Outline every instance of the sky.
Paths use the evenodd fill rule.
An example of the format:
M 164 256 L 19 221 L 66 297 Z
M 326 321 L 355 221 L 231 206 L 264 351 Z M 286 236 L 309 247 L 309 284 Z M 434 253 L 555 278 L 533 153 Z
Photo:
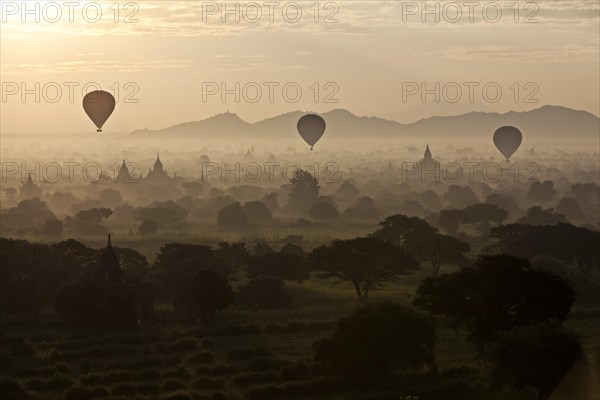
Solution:
M 165 1 L 28 1 L 25 10 L 22 1 L 0 0 L 0 53 L 2 90 L 0 128 L 2 133 L 37 132 L 95 132 L 80 103 L 86 92 L 99 88 L 115 94 L 117 106 L 104 131 L 127 132 L 142 128 L 157 129 L 187 121 L 199 120 L 228 111 L 236 113 L 250 123 L 294 110 L 324 112 L 341 107 L 358 115 L 377 116 L 409 123 L 432 115 L 449 115 L 475 111 L 497 112 L 526 111 L 549 103 L 600 114 L 600 2 L 594 0 L 518 2 L 464 1 L 264 1 L 249 2 Z

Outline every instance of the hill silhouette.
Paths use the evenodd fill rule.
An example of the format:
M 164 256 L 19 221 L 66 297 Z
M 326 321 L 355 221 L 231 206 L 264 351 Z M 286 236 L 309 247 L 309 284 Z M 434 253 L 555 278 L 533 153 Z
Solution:
M 358 116 L 345 109 L 337 109 L 321 114 L 327 122 L 327 139 L 338 140 L 363 138 L 366 133 L 370 139 L 406 139 L 417 138 L 440 139 L 450 138 L 485 139 L 500 126 L 509 125 L 517 126 L 526 136 L 529 141 L 579 141 L 586 142 L 598 140 L 600 131 L 600 118 L 588 112 L 576 110 L 564 107 L 547 105 L 527 112 L 490 113 L 484 112 L 474 112 L 453 116 L 430 117 L 408 124 L 376 117 Z M 161 139 L 197 139 L 218 137 L 225 139 L 244 139 L 250 136 L 267 140 L 285 138 L 291 131 L 295 132 L 297 120 L 306 112 L 294 111 L 253 123 L 249 123 L 241 119 L 237 114 L 228 112 L 214 116 L 204 120 L 183 123 L 157 130 L 138 130 L 131 133 L 128 138 Z

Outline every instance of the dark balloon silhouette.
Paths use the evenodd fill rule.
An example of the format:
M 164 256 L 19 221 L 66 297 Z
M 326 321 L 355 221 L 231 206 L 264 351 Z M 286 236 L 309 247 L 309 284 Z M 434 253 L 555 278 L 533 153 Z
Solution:
M 109 92 L 98 90 L 88 93 L 83 100 L 83 106 L 85 111 L 88 116 L 97 127 L 97 132 L 102 132 L 102 127 L 114 111 L 115 107 L 115 98 Z
M 508 162 L 512 155 L 517 151 L 520 146 L 522 142 L 522 134 L 519 129 L 511 126 L 505 126 L 500 128 L 495 132 L 493 137 L 494 143 L 500 152 L 504 155 Z
M 321 117 L 315 114 L 307 114 L 300 118 L 297 124 L 297 129 L 301 136 L 311 147 L 311 152 L 314 146 L 320 139 L 323 135 L 326 128 L 326 124 L 325 120 Z

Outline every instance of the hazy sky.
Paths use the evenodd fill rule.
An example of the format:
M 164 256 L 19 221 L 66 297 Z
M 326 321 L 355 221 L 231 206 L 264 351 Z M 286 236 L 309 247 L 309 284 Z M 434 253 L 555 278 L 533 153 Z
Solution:
M 518 2 L 518 16 L 514 0 L 506 2 L 360 1 L 316 1 L 238 3 L 227 1 L 227 15 L 220 2 L 188 1 L 121 1 L 117 16 L 113 2 L 27 1 L 30 14 L 24 14 L 20 1 L 1 0 L 1 132 L 95 132 L 80 104 L 85 84 L 98 83 L 101 88 L 118 94 L 118 106 L 104 130 L 121 133 L 144 127 L 155 129 L 181 122 L 202 119 L 228 110 L 251 122 L 297 109 L 321 112 L 343 107 L 359 115 L 372 115 L 409 122 L 428 115 L 462 113 L 470 110 L 487 111 L 529 110 L 545 104 L 562 105 L 599 114 L 600 2 L 596 0 Z M 424 83 L 431 92 L 424 101 L 419 93 L 412 94 Z M 231 91 L 222 102 L 220 90 L 222 83 Z M 297 4 L 302 4 L 302 16 L 297 20 Z M 504 7 L 498 16 L 497 3 Z M 21 97 L 24 88 L 32 92 Z M 441 102 L 435 104 L 436 91 Z M 263 17 L 256 21 L 259 9 Z

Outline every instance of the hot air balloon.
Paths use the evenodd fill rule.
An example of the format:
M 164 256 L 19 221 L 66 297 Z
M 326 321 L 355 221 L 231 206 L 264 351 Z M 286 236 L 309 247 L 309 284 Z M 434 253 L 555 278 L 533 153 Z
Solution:
M 318 142 L 323 135 L 325 131 L 326 127 L 326 123 L 323 118 L 315 114 L 308 114 L 301 117 L 297 123 L 297 127 L 298 131 L 301 136 L 311 147 L 311 151 L 313 150 L 313 146 Z
M 109 92 L 98 90 L 87 93 L 83 100 L 83 108 L 88 116 L 97 127 L 97 132 L 102 132 L 102 127 L 111 115 L 115 108 L 115 98 Z
M 520 130 L 512 126 L 503 126 L 497 130 L 494 134 L 493 139 L 494 143 L 499 151 L 503 154 L 508 162 L 512 155 L 517 151 L 520 146 L 522 142 L 522 134 Z

